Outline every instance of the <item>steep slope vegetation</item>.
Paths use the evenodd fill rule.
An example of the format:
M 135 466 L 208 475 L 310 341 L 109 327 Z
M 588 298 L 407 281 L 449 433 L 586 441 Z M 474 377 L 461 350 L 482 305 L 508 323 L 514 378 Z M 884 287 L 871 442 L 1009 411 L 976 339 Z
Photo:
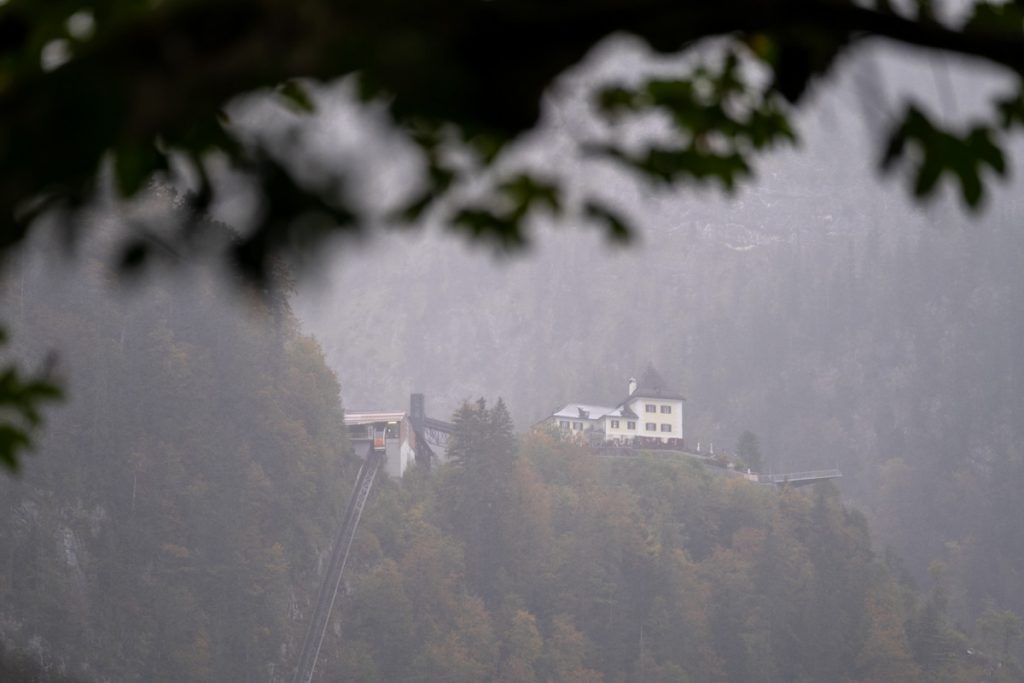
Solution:
M 980 681 L 997 669 L 1006 681 L 1022 675 L 1008 653 L 966 654 L 972 646 L 951 624 L 942 587 L 919 597 L 889 560 L 873 553 L 865 517 L 841 504 L 834 488 L 776 490 L 707 471 L 694 462 L 663 456 L 605 458 L 546 434 L 532 435 L 516 447 L 504 406 L 464 405 L 456 414 L 455 461 L 429 477 L 414 470 L 401 487 L 382 490 L 368 518 L 348 592 L 339 603 L 341 645 L 327 652 L 328 680 L 379 681 L 623 682 L 629 681 L 848 682 Z
M 615 402 L 623 395 L 626 380 L 651 362 L 685 394 L 687 436 L 730 450 L 745 429 L 757 433 L 768 466 L 777 471 L 841 467 L 844 491 L 870 515 L 881 543 L 897 549 L 918 581 L 927 582 L 929 565 L 937 559 L 949 566 L 953 607 L 968 624 L 991 602 L 1024 614 L 1024 497 L 1024 364 L 1020 359 L 1024 333 L 1024 234 L 1019 228 L 1020 200 L 1007 197 L 973 225 L 960 225 L 943 204 L 926 213 L 887 202 L 870 188 L 847 187 L 834 167 L 782 174 L 732 203 L 650 201 L 643 245 L 617 254 L 581 233 L 546 235 L 530 258 L 498 267 L 441 239 L 384 240 L 365 259 L 345 261 L 322 298 L 309 294 L 302 312 L 352 396 L 373 405 L 403 405 L 410 390 L 426 391 L 435 411 L 478 393 L 501 392 L 527 425 L 569 401 Z M 343 296 L 358 286 L 360 297 Z M 360 320 L 374 322 L 355 332 Z
M 195 268 L 120 295 L 110 287 L 116 280 L 92 244 L 70 265 L 49 252 L 28 258 L 12 273 L 3 291 L 5 310 L 16 312 L 17 352 L 30 357 L 49 348 L 58 351 L 67 379 L 70 402 L 53 412 L 36 455 L 28 458 L 19 479 L 0 478 L 0 640 L 54 675 L 61 671 L 82 681 L 219 681 L 287 679 L 309 599 L 315 594 L 317 563 L 348 494 L 338 385 L 314 341 L 302 335 L 281 298 L 232 297 L 207 269 Z

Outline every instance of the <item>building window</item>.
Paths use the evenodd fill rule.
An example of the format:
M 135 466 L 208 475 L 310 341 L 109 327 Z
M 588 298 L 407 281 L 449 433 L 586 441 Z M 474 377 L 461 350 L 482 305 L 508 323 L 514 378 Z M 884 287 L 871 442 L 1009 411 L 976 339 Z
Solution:
M 661 424 L 661 431 L 664 432 L 671 432 L 672 428 L 670 424 L 663 424 L 665 423 Z
M 366 439 L 372 437 L 372 425 L 348 425 L 348 431 L 351 439 Z
M 669 414 L 673 411 L 672 410 L 670 405 L 662 405 L 660 408 L 660 412 L 663 414 Z
M 648 431 L 652 432 L 657 431 L 657 427 L 656 423 L 654 423 L 648 422 L 650 423 L 646 423 L 646 431 Z
M 573 425 L 573 429 L 577 431 L 579 431 L 583 429 L 583 423 L 581 422 L 574 422 Z
M 560 428 L 564 430 L 568 430 L 569 428 L 569 422 L 565 420 L 560 420 L 559 423 Z
M 645 412 L 649 413 L 653 413 L 657 412 L 657 406 L 654 404 L 645 404 Z
M 611 427 L 614 429 L 619 429 L 621 423 L 617 420 L 611 420 Z
M 627 421 L 627 429 L 630 430 L 635 430 L 636 428 L 636 422 L 634 421 Z

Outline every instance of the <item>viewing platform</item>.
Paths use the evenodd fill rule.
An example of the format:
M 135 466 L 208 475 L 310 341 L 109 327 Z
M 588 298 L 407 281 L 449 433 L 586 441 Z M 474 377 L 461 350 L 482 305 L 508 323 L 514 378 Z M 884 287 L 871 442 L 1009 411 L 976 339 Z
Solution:
M 838 469 L 824 469 L 775 474 L 766 474 L 751 472 L 745 472 L 740 469 L 724 464 L 713 455 L 680 449 L 665 445 L 655 446 L 602 445 L 591 447 L 604 457 L 615 458 L 635 457 L 640 454 L 653 454 L 669 456 L 682 456 L 696 460 L 710 468 L 741 477 L 755 483 L 780 486 L 789 485 L 795 487 L 806 486 L 817 482 L 841 478 L 843 473 Z
M 826 469 L 780 474 L 750 474 L 745 476 L 752 481 L 765 484 L 786 485 L 797 487 L 815 483 L 819 481 L 823 481 L 842 477 L 841 471 L 837 469 Z

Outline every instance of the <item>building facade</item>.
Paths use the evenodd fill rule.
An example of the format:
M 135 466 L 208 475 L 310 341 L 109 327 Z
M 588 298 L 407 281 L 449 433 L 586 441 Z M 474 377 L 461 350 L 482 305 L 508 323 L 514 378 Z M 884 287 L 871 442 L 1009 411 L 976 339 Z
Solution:
M 626 396 L 614 407 L 577 403 L 570 403 L 554 412 L 546 421 L 555 426 L 566 436 L 585 442 L 630 446 L 658 446 L 685 447 L 684 423 L 684 397 L 677 392 L 669 389 L 653 369 L 649 369 L 640 383 L 634 378 L 628 379 Z
M 344 420 L 350 443 L 357 456 L 364 458 L 375 446 L 374 442 L 378 435 L 383 437 L 382 449 L 385 457 L 384 470 L 387 475 L 394 478 L 401 478 L 409 466 L 416 462 L 426 467 L 446 461 L 448 440 L 455 426 L 450 423 L 426 416 L 424 395 L 417 393 L 410 396 L 410 411 L 345 411 Z
M 369 451 L 374 448 L 375 432 L 383 425 L 384 447 L 384 471 L 389 477 L 400 478 L 416 458 L 417 442 L 416 435 L 406 412 L 369 411 L 346 412 L 344 419 L 350 442 L 357 455 L 364 458 Z

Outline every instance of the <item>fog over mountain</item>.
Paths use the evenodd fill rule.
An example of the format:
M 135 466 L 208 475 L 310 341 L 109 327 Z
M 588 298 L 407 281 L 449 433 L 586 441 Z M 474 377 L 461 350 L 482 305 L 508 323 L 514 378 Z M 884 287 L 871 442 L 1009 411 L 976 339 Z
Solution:
M 572 174 L 576 184 L 607 187 L 640 227 L 638 241 L 625 249 L 610 248 L 587 225 L 538 225 L 532 249 L 522 256 L 497 261 L 481 249 L 465 247 L 438 229 L 380 236 L 363 246 L 339 245 L 319 279 L 301 285 L 295 306 L 305 325 L 322 342 L 328 363 L 337 371 L 348 406 L 404 408 L 411 390 L 427 393 L 429 414 L 445 417 L 464 400 L 483 395 L 505 397 L 518 424 L 529 425 L 570 400 L 612 405 L 624 392 L 626 379 L 651 363 L 687 396 L 686 437 L 732 450 L 743 429 L 758 434 L 770 465 L 780 470 L 841 467 L 843 491 L 875 514 L 883 539 L 908 556 L 917 576 L 946 550 L 943 525 L 983 502 L 963 500 L 963 490 L 940 502 L 925 493 L 939 480 L 988 476 L 996 460 L 1019 460 L 1024 388 L 1019 358 L 1024 321 L 1020 181 L 997 186 L 987 209 L 968 216 L 949 186 L 943 198 L 923 206 L 909 200 L 899 173 L 880 177 L 869 150 L 882 148 L 864 123 L 885 118 L 907 92 L 951 121 L 971 121 L 967 103 L 1001 87 L 984 69 L 910 54 L 877 51 L 845 65 L 837 82 L 821 89 L 800 123 L 801 147 L 764 158 L 756 182 L 729 197 L 717 190 L 649 188 L 596 162 L 569 157 L 564 140 L 589 125 L 585 105 L 574 99 L 556 102 L 549 132 L 525 146 L 523 155 Z M 910 495 L 921 495 L 923 508 L 889 519 Z M 987 590 L 1022 606 L 1012 585 L 990 586 Z M 595 73 L 616 70 L 596 58 Z M 386 170 L 373 177 L 386 184 Z
M 298 681 L 311 642 L 316 681 L 623 683 L 643 682 L 956 683 L 1024 680 L 1024 496 L 1024 182 L 995 183 L 984 210 L 968 215 L 951 185 L 931 204 L 914 204 L 899 173 L 880 175 L 875 161 L 885 142 L 873 137 L 908 93 L 947 122 L 971 123 L 972 105 L 1005 85 L 981 67 L 880 48 L 846 62 L 800 116 L 800 147 L 771 153 L 756 165 L 757 179 L 731 194 L 705 187 L 654 187 L 578 150 L 601 124 L 582 95 L 594 82 L 666 67 L 626 40 L 612 41 L 551 88 L 542 129 L 517 145 L 508 164 L 527 163 L 570 179 L 570 202 L 592 190 L 630 216 L 638 234 L 629 246 L 609 244 L 593 225 L 539 219 L 527 251 L 502 257 L 435 224 L 409 232 L 376 225 L 369 240 L 337 242 L 276 269 L 262 288 L 204 263 L 152 269 L 131 288 L 118 276 L 109 241 L 136 211 L 180 212 L 181 187 L 156 186 L 142 203 L 89 215 L 94 230 L 71 262 L 60 260 L 58 242 L 38 238 L 0 280 L 0 300 L 14 327 L 13 354 L 30 362 L 57 350 L 69 388 L 19 477 L 0 478 L 0 681 Z M 317 90 L 318 113 L 303 119 L 255 95 L 229 112 L 254 135 L 272 141 L 303 176 L 344 175 L 354 199 L 383 214 L 414 189 L 420 169 L 410 147 L 372 109 L 353 105 L 350 81 Z M 650 367 L 664 379 L 662 415 L 675 415 L 684 394 L 686 453 L 675 443 L 604 447 L 545 420 L 566 403 L 616 406 Z M 202 227 L 214 239 L 232 239 L 228 226 L 260 206 L 239 180 L 223 173 L 213 181 L 238 190 Z M 803 488 L 760 480 L 759 474 L 838 468 L 843 477 Z M 664 134 L 664 122 L 652 118 L 613 131 L 631 144 Z M 374 470 L 398 441 L 422 449 L 401 468 Z M 427 417 L 379 412 L 353 424 L 360 411 L 409 411 L 411 393 L 425 394 Z M 444 458 L 426 448 L 424 424 L 445 433 Z

